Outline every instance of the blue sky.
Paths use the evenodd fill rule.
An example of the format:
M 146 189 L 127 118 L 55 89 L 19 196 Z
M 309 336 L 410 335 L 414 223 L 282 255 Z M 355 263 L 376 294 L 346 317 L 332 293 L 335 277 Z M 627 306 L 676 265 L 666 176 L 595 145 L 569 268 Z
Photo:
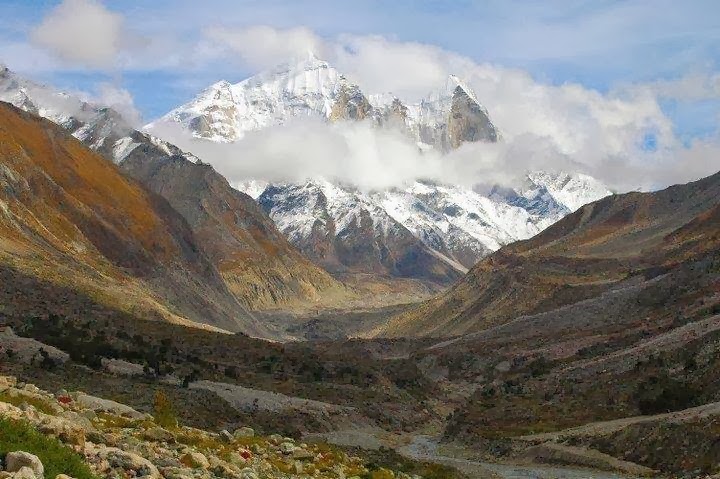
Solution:
M 54 53 L 32 41 L 31 33 L 60 2 L 43 0 L 1 0 L 0 5 L 0 61 L 29 76 L 66 89 L 94 91 L 100 82 L 108 82 L 128 90 L 144 119 L 149 120 L 186 101 L 204 87 L 222 78 L 235 82 L 257 71 L 257 66 L 239 59 L 216 56 L 183 64 L 183 56 L 197 49 L 207 30 L 215 27 L 234 28 L 262 25 L 283 29 L 304 26 L 321 38 L 331 41 L 342 35 L 380 35 L 396 43 L 413 42 L 439 47 L 481 64 L 488 63 L 527 72 L 540 84 L 559 85 L 574 83 L 604 93 L 619 86 L 677 79 L 689 73 L 711 76 L 720 71 L 720 2 L 712 0 L 677 1 L 661 0 L 492 1 L 330 0 L 292 1 L 266 0 L 147 1 L 107 0 L 100 3 L 108 10 L 122 15 L 124 33 L 133 41 L 150 42 L 153 48 L 128 48 L 123 65 L 98 67 L 71 61 L 46 62 Z M 706 93 L 700 98 L 663 98 L 660 105 L 673 120 L 675 130 L 684 140 L 716 133 L 720 111 L 720 99 Z M 179 57 L 171 63 L 166 61 L 171 54 Z M 134 55 L 143 59 L 127 59 Z

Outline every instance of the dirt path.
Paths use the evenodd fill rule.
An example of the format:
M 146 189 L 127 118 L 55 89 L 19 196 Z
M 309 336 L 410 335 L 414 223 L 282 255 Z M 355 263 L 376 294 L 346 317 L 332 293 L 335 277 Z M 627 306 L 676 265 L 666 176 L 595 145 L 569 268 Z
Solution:
M 608 421 L 597 422 L 584 425 L 559 431 L 522 436 L 520 438 L 528 441 L 537 442 L 553 441 L 561 437 L 565 438 L 579 436 L 600 436 L 612 434 L 625 428 L 636 424 L 656 422 L 677 423 L 677 424 L 713 416 L 720 415 L 720 402 L 715 402 L 700 406 L 670 413 L 666 413 L 650 416 L 637 416 Z
M 474 479 L 630 479 L 634 477 L 611 472 L 586 469 L 555 466 L 489 463 L 456 458 L 445 456 L 439 453 L 437 442 L 428 436 L 416 436 L 412 443 L 397 450 L 402 454 L 414 459 L 438 463 L 454 467 Z

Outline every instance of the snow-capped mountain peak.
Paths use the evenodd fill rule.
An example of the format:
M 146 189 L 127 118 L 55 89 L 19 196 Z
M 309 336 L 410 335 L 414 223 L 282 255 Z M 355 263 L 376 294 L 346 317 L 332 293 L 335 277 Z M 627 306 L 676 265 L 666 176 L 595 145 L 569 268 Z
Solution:
M 590 177 L 569 173 L 554 174 L 538 172 L 527 175 L 523 184 L 513 188 L 495 188 L 488 194 L 459 186 L 420 181 L 398 188 L 368 193 L 347 185 L 315 177 L 304 183 L 285 183 L 273 184 L 250 179 L 237 187 L 254 196 L 289 239 L 308 256 L 332 271 L 365 270 L 427 278 L 442 282 L 467 269 L 484 256 L 506 244 L 532 236 L 581 205 L 610 193 L 605 187 Z M 161 120 L 180 123 L 194 136 L 220 142 L 241 141 L 245 132 L 283 124 L 292 118 L 314 117 L 324 121 L 371 121 L 377 128 L 399 128 L 423 150 L 434 149 L 446 152 L 468 142 L 497 142 L 499 134 L 487 111 L 471 88 L 457 76 L 450 75 L 443 85 L 418 103 L 406 103 L 391 93 L 369 95 L 328 63 L 309 52 L 306 58 L 279 66 L 234 84 L 218 83 L 203 92 L 193 101 L 170 112 Z M 432 267 L 443 274 L 428 274 Z
M 369 95 L 358 85 L 353 83 L 328 62 L 318 58 L 310 50 L 306 58 L 278 66 L 234 84 L 219 81 L 202 92 L 192 101 L 173 110 L 155 122 L 146 126 L 146 130 L 151 131 L 161 122 L 179 122 L 192 136 L 219 142 L 233 142 L 242 138 L 246 132 L 286 123 L 290 118 L 315 117 L 327 121 L 371 119 L 379 127 L 400 127 L 423 148 L 436 148 L 446 151 L 468 141 L 497 141 L 497 128 L 491 123 L 487 110 L 483 107 L 470 87 L 456 76 L 449 76 L 444 89 L 440 89 L 417 103 L 406 103 L 391 93 Z

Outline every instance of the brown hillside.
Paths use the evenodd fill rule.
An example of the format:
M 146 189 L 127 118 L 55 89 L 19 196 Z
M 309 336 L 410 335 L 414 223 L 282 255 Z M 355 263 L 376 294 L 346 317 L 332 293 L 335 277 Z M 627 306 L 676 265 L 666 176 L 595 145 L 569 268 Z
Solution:
M 135 181 L 123 175 L 118 168 L 91 151 L 54 124 L 2 103 L 0 109 L 0 260 L 20 270 L 61 284 L 76 287 L 107 304 L 143 315 L 181 322 L 196 322 L 257 333 L 261 330 L 226 288 L 219 274 L 198 246 L 192 232 L 182 217 L 162 198 L 146 190 Z
M 718 222 L 720 199 L 720 173 L 693 183 L 675 186 L 656 193 L 634 193 L 612 196 L 586 206 L 529 240 L 515 243 L 503 248 L 479 263 L 449 291 L 392 320 L 379 334 L 395 336 L 411 335 L 449 336 L 478 331 L 509 321 L 520 316 L 550 311 L 559 307 L 597 296 L 621 281 L 647 270 L 665 271 L 680 263 L 696 258 L 718 247 Z

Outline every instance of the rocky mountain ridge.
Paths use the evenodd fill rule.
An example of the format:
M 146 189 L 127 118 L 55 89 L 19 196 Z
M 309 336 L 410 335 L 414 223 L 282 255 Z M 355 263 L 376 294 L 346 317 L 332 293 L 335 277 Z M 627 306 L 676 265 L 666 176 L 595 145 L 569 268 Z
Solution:
M 175 109 L 146 126 L 146 130 L 152 132 L 160 123 L 178 123 L 191 132 L 193 136 L 217 142 L 233 142 L 241 139 L 246 132 L 284 124 L 294 117 L 313 117 L 331 121 L 368 119 L 378 126 L 399 128 L 423 148 L 433 147 L 446 151 L 468 141 L 497 141 L 498 133 L 487 113 L 470 89 L 456 77 L 451 75 L 444 90 L 433 94 L 417 103 L 407 104 L 392 94 L 368 95 L 329 63 L 319 59 L 310 53 L 305 60 L 283 64 L 234 84 L 224 80 L 211 85 L 190 102 Z
M 0 100 L 9 102 L 26 111 L 45 117 L 67 129 L 74 136 L 167 200 L 185 219 L 228 287 L 241 303 L 252 309 L 314 306 L 322 294 L 331 302 L 347 298 L 350 294 L 327 273 L 310 262 L 291 246 L 252 199 L 232 188 L 225 179 L 210 166 L 173 145 L 132 128 L 120 114 L 109 108 L 93 105 L 75 97 L 35 83 L 20 77 L 7 69 L 0 71 Z
M 442 335 L 465 334 L 504 324 L 526 315 L 533 315 L 601 295 L 630 283 L 632 279 L 657 270 L 659 275 L 682 267 L 687 263 L 711 257 L 718 240 L 717 223 L 713 224 L 720 209 L 720 172 L 707 178 L 684 185 L 676 185 L 655 193 L 632 193 L 612 196 L 587 205 L 531 238 L 505 246 L 474 266 L 463 279 L 443 294 L 396 318 L 388 326 L 387 331 L 402 336 L 411 334 L 434 335 L 442 331 Z

